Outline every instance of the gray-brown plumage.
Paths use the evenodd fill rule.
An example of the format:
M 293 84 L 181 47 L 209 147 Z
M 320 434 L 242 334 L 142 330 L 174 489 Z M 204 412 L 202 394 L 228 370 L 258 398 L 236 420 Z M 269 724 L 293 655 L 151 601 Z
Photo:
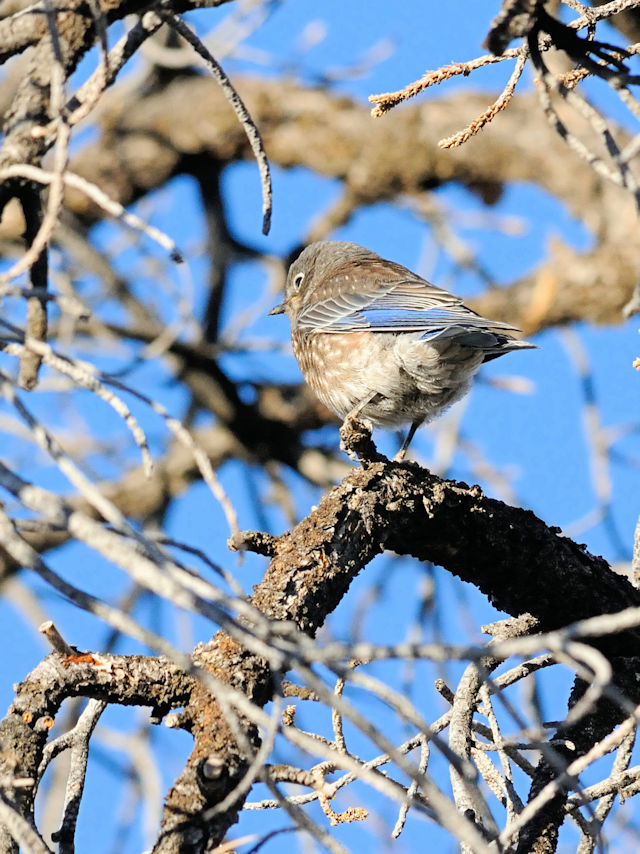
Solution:
M 468 391 L 473 376 L 482 363 L 511 351 L 536 346 L 513 337 L 518 330 L 508 324 L 483 318 L 465 306 L 461 299 L 419 277 L 410 270 L 354 243 L 325 241 L 310 244 L 289 268 L 284 301 L 270 313 L 287 313 L 290 319 L 293 349 L 303 375 L 323 403 L 342 418 L 360 415 L 381 426 L 412 425 L 403 452 L 419 425 L 434 418 Z

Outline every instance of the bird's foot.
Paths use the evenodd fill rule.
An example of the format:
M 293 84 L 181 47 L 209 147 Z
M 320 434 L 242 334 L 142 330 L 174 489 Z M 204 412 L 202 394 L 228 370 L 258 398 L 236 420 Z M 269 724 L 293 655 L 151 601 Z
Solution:
M 407 450 L 417 430 L 424 420 L 424 416 L 423 416 L 412 423 L 405 440 L 402 446 L 393 458 L 393 462 L 403 462 L 405 458 Z
M 341 449 L 346 452 L 351 459 L 362 464 L 388 461 L 386 457 L 378 452 L 372 438 L 372 424 L 368 420 L 362 419 L 355 415 L 347 415 L 340 429 Z

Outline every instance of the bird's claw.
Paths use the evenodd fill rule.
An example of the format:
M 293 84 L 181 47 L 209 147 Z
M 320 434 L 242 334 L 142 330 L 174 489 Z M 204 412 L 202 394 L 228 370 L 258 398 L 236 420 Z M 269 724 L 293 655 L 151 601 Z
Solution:
M 372 438 L 373 427 L 370 421 L 361 418 L 356 415 L 347 415 L 340 429 L 341 442 L 340 447 L 354 462 L 369 463 L 387 461 L 386 457 L 378 452 Z

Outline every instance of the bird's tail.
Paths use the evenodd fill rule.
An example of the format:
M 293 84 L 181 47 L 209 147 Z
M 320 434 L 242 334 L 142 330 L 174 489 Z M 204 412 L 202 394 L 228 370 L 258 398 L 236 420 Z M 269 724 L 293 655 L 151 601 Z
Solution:
M 459 339 L 460 343 L 467 344 L 483 351 L 485 355 L 483 361 L 487 362 L 507 353 L 524 349 L 537 349 L 537 345 L 522 339 L 517 339 L 510 336 L 490 332 L 485 335 L 482 341 L 468 341 L 463 338 Z M 472 333 L 468 338 L 475 338 L 477 333 Z

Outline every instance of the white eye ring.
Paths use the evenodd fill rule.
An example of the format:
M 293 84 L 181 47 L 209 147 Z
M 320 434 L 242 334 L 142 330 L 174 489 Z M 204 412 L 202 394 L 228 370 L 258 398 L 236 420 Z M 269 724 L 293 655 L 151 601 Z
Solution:
M 298 273 L 294 278 L 293 283 L 294 281 L 294 286 L 298 289 L 302 283 L 304 279 L 304 273 Z

